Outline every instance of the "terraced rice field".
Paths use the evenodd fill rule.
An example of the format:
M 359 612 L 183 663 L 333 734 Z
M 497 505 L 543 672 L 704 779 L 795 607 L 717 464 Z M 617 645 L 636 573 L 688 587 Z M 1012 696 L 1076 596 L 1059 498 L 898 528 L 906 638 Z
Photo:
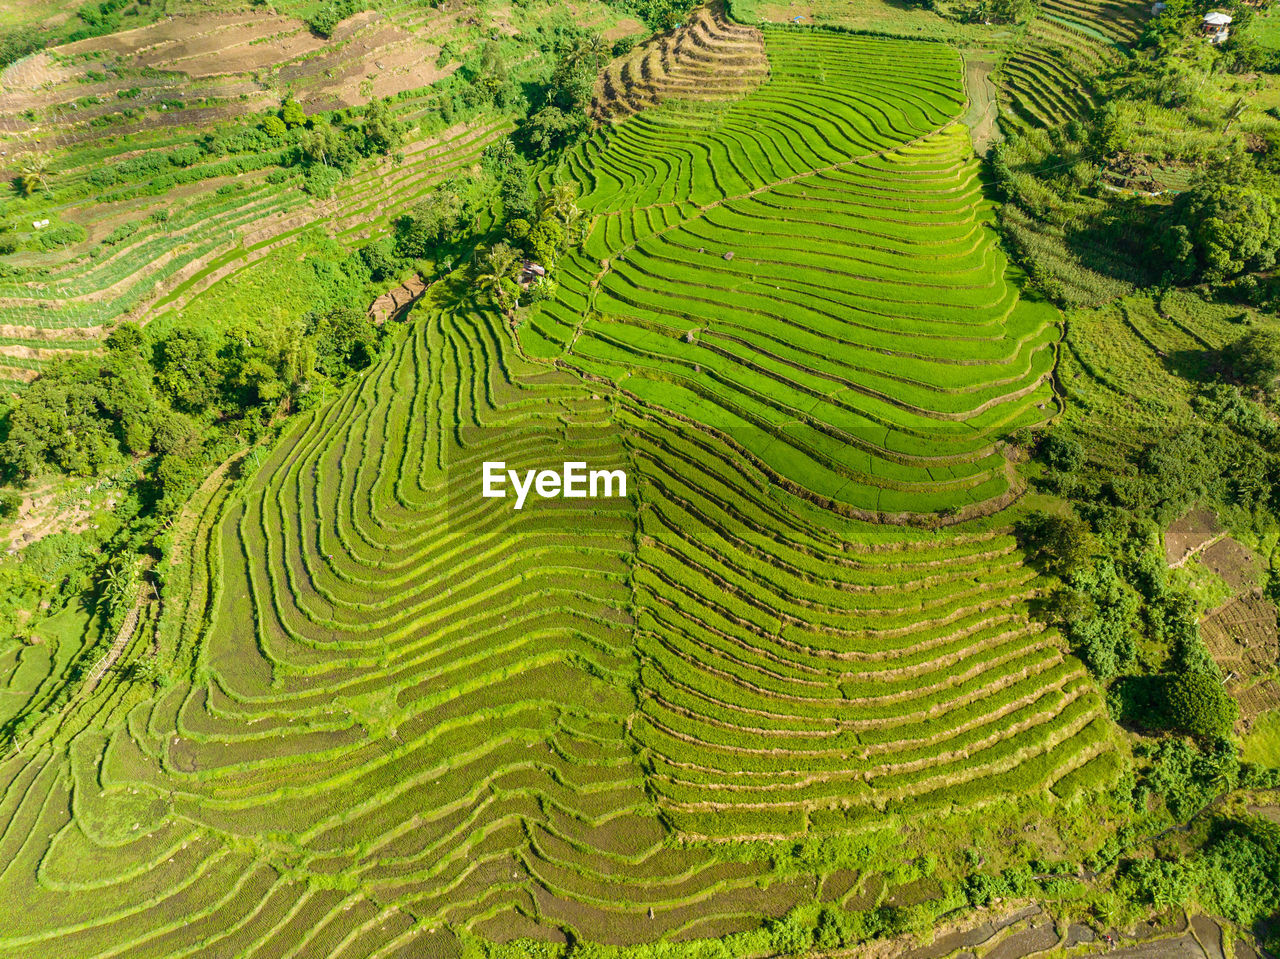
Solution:
M 781 879 L 723 842 L 901 828 L 1026 797 L 1048 804 L 1115 777 L 1108 718 L 1082 667 L 1026 614 L 1037 588 L 1000 516 L 936 530 L 868 524 L 850 513 L 982 503 L 1011 489 L 994 437 L 1045 417 L 1056 314 L 1024 299 L 993 241 L 962 129 L 958 61 L 945 47 L 770 29 L 770 81 L 723 111 L 649 110 L 606 130 L 555 175 L 579 181 L 595 224 L 588 255 L 562 267 L 563 293 L 519 332 L 448 282 L 434 285 L 356 387 L 297 421 L 268 452 L 246 454 L 202 487 L 178 526 L 168 574 L 183 598 L 146 611 L 164 668 L 186 678 L 155 694 L 127 677 L 147 648 L 133 641 L 94 692 L 0 765 L 0 893 L 29 906 L 0 932 L 5 957 L 72 955 L 364 957 L 460 955 L 457 935 L 630 943 L 726 935 L 828 893 L 812 874 Z M 483 461 L 521 468 L 580 459 L 630 475 L 627 499 L 537 501 L 520 511 L 478 495 Z
M 1106 775 L 1111 761 L 1100 703 L 1083 675 L 1024 614 L 1033 585 L 1008 536 L 992 530 L 904 538 L 837 521 L 733 465 L 732 451 L 515 354 L 497 317 L 436 307 L 405 329 L 390 357 L 352 393 L 295 426 L 242 492 L 222 498 L 215 482 L 197 498 L 190 532 L 192 573 L 212 576 L 213 595 L 173 609 L 159 627 L 166 658 L 193 661 L 195 680 L 136 704 L 119 672 L 110 675 L 95 698 L 105 714 L 77 735 L 69 758 L 28 754 L 3 766 L 5 819 L 13 824 L 3 888 L 32 904 L 30 925 L 7 928 L 0 939 L 5 955 L 183 954 L 196 943 L 209 955 L 313 955 L 409 954 L 445 922 L 497 939 L 569 928 L 605 942 L 720 934 L 782 912 L 811 892 L 811 878 L 769 883 L 764 867 L 669 844 L 669 835 L 743 838 L 870 827 L 891 813 L 936 814 L 1050 786 L 1066 796 Z M 596 466 L 626 466 L 642 493 L 590 511 L 554 506 L 516 512 L 474 497 L 481 460 L 499 456 L 513 467 L 546 462 L 549 435 Z
M 95 349 L 105 331 L 126 315 L 151 320 L 169 309 L 181 307 L 194 295 L 296 239 L 306 229 L 319 225 L 343 241 L 358 242 L 390 231 L 390 220 L 448 176 L 475 163 L 484 146 L 510 129 L 509 121 L 491 119 L 453 128 L 440 137 L 408 144 L 401 165 L 389 160 L 346 181 L 329 201 L 310 201 L 296 189 L 283 189 L 254 177 L 241 189 L 221 196 L 212 184 L 163 222 L 148 221 L 127 241 L 96 260 L 74 250 L 26 279 L 21 275 L 0 280 L 0 380 L 14 386 L 32 378 L 46 360 L 76 349 Z
M 562 267 L 564 296 L 532 319 L 523 337 L 526 349 L 611 381 L 639 400 L 720 429 L 763 469 L 864 518 L 978 507 L 1007 499 L 1013 483 L 997 437 L 1049 416 L 1056 310 L 1020 296 L 1016 278 L 994 240 L 966 131 L 952 120 L 963 111 L 959 58 L 945 46 L 773 29 L 766 31 L 771 79 L 755 93 L 726 107 L 667 105 L 605 130 L 565 163 L 557 175 L 583 183 L 582 205 L 597 218 L 584 255 Z
M 1003 64 L 998 79 L 1005 108 L 1002 117 L 1005 127 L 1015 132 L 1031 128 L 1054 128 L 1068 121 L 1088 116 L 1100 103 L 1099 79 L 1123 60 L 1128 45 L 1137 38 L 1149 14 L 1146 6 L 1109 0 L 1051 0 L 1042 5 Z
M 730 21 L 722 3 L 696 8 L 685 25 L 647 42 L 606 67 L 598 78 L 591 113 L 600 120 L 628 116 L 667 99 L 700 100 L 723 100 L 740 96 L 756 88 L 767 77 L 769 69 L 759 29 Z
M 1141 32 L 1143 24 L 1150 14 L 1149 5 L 1129 0 L 1045 0 L 1042 9 L 1043 16 L 1069 24 L 1082 33 L 1092 36 L 1098 36 L 1121 44 L 1134 42 Z
M 683 833 L 707 837 L 790 836 L 811 829 L 858 828 L 890 812 L 910 816 L 968 806 L 1071 776 L 1101 754 L 1100 765 L 1079 776 L 1102 775 L 1108 764 L 1106 722 L 1087 678 L 1025 614 L 1035 583 L 1008 536 L 989 530 L 863 546 L 869 534 L 765 493 L 766 477 L 729 466 L 694 437 L 650 423 L 646 435 L 635 440 L 635 457 L 647 482 L 635 576 L 643 691 L 633 735 L 647 748 L 660 805 Z
M 196 941 L 216 955 L 266 954 L 306 939 L 301 955 L 363 955 L 372 942 L 410 954 L 431 925 L 455 922 L 499 939 L 559 923 L 612 942 L 732 926 L 744 917 L 784 912 L 801 894 L 791 883 L 768 884 L 762 867 L 668 847 L 625 727 L 634 709 L 630 558 L 636 515 L 628 499 L 591 513 L 498 509 L 472 495 L 480 459 L 500 455 L 513 467 L 546 456 L 548 433 L 569 426 L 568 448 L 599 466 L 626 465 L 627 451 L 608 422 L 612 402 L 592 396 L 575 377 L 519 361 L 495 316 L 435 312 L 420 318 L 359 390 L 297 426 L 238 496 L 202 491 L 190 532 L 193 573 L 211 572 L 216 586 L 160 625 L 166 654 L 208 678 L 134 707 L 109 736 L 78 735 L 68 768 L 54 761 L 37 788 L 7 793 L 12 817 L 47 816 L 10 865 L 4 884 L 33 903 L 32 928 L 6 928 L 0 943 L 6 955 L 105 953 L 114 945 L 157 955 L 179 954 Z M 99 865 L 81 908 L 66 894 L 85 855 Z M 73 809 L 60 802 L 56 782 L 80 796 Z M 178 915 L 202 918 L 194 928 L 170 922 Z M 39 769 L 38 756 L 10 764 Z
M 1006 123 L 1016 129 L 1031 127 L 1053 128 L 1073 118 L 1087 116 L 1097 105 L 1096 77 L 1114 63 L 1119 54 L 1100 43 L 1060 23 L 1042 16 L 1032 21 L 1019 48 L 1002 65 L 1000 79 L 1007 106 Z

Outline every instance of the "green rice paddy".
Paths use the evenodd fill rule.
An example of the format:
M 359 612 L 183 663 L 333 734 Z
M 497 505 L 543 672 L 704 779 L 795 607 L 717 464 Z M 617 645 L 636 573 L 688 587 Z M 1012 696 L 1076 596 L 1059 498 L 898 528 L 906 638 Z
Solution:
M 874 525 L 865 519 L 989 510 L 1017 492 L 999 437 L 1050 416 L 1057 312 L 1025 298 L 995 242 L 964 128 L 959 59 L 943 45 L 779 29 L 765 31 L 771 78 L 746 98 L 714 109 L 663 106 L 602 130 L 552 175 L 578 184 L 594 226 L 584 254 L 561 266 L 561 292 L 518 331 L 450 283 L 436 285 L 356 387 L 293 422 L 277 443 L 239 459 L 199 490 L 178 529 L 165 603 L 146 607 L 157 658 L 179 681 L 155 691 L 129 671 L 152 651 L 135 639 L 90 698 L 72 703 L 0 764 L 0 894 L 24 905 L 0 931 L 3 956 L 407 957 L 460 955 L 459 936 L 633 943 L 729 936 L 815 898 L 815 876 L 778 873 L 738 845 L 916 827 L 1019 802 L 1064 803 L 1115 778 L 1118 765 L 1104 706 L 1081 666 L 1027 612 L 1038 588 L 1001 516 L 949 525 Z M 477 495 L 482 463 L 499 459 L 519 470 L 574 459 L 629 472 L 627 499 L 542 500 L 519 511 Z
M 308 229 L 323 229 L 342 242 L 390 232 L 390 219 L 428 193 L 439 181 L 475 163 L 486 144 L 509 131 L 510 123 L 490 118 L 408 146 L 403 162 L 391 168 L 368 170 L 339 185 L 336 200 L 326 204 L 308 200 L 299 190 L 271 185 L 263 177 L 247 176 L 228 194 L 211 189 L 175 203 L 172 215 L 161 221 L 147 218 L 136 233 L 102 257 L 68 256 L 33 273 L 21 270 L 0 280 L 0 381 L 15 389 L 49 358 L 96 347 L 104 329 L 144 310 L 149 318 L 178 310 L 217 281 L 244 273 L 245 287 L 212 306 L 193 302 L 192 317 L 199 320 L 253 300 L 253 287 L 288 284 L 288 272 L 261 263 L 274 254 L 276 260 L 298 256 L 297 242 Z
M 525 350 L 611 381 L 634 398 L 730 435 L 757 466 L 825 502 L 867 518 L 975 507 L 1008 497 L 1012 477 L 996 440 L 1013 429 L 1046 420 L 1054 403 L 1048 381 L 1057 334 L 1055 309 L 1020 297 L 1017 277 L 995 243 L 965 129 L 952 121 L 964 111 L 958 55 L 943 45 L 776 29 L 766 30 L 770 82 L 726 109 L 665 106 L 603 131 L 563 164 L 556 177 L 583 183 L 583 205 L 596 219 L 585 253 L 562 267 L 564 296 L 542 308 L 521 333 Z

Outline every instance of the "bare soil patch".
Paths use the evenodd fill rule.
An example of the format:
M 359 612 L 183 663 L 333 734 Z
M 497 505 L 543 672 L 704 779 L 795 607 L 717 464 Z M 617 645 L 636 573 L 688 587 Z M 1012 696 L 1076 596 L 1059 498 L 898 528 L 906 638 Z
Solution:
M 25 359 L 41 361 L 47 361 L 63 355 L 63 351 L 53 348 L 38 348 L 20 344 L 0 344 L 0 356 L 16 359 Z
M 1234 597 L 1209 613 L 1201 622 L 1201 634 L 1211 655 L 1224 674 L 1227 688 L 1241 705 L 1236 730 L 1240 735 L 1246 735 L 1261 714 L 1280 705 L 1280 684 L 1273 676 L 1280 659 L 1280 629 L 1277 625 L 1277 607 L 1257 587 Z
M 331 47 L 322 54 L 282 66 L 278 76 L 283 83 L 300 83 L 306 88 L 299 91 L 299 100 L 324 108 L 362 104 L 372 97 L 383 97 L 434 83 L 457 68 L 456 63 L 440 67 L 435 66 L 440 47 L 395 25 L 380 24 L 362 32 L 345 44 Z
M 0 324 L 0 337 L 38 339 L 54 341 L 63 340 L 98 340 L 104 335 L 103 327 L 97 326 L 54 328 L 21 326 L 10 324 Z
M 47 52 L 43 51 L 23 59 L 0 71 L 0 88 L 6 90 L 33 90 L 47 84 L 56 84 L 70 81 L 80 74 L 73 68 L 56 63 Z
M 302 21 L 267 13 L 228 13 L 173 17 L 146 27 L 76 42 L 56 49 L 57 54 L 71 54 L 101 51 L 115 53 L 134 66 L 178 71 L 196 77 L 241 73 L 270 68 L 282 62 L 307 55 L 323 48 L 328 41 L 313 35 Z
M 1233 946 L 1235 959 L 1260 959 L 1260 955 L 1253 945 L 1244 940 L 1237 939 Z
M 970 104 L 962 122 L 968 127 L 975 154 L 984 155 L 993 143 L 1002 138 L 996 123 L 998 113 L 997 90 L 990 77 L 998 62 L 993 53 L 991 58 L 965 56 L 965 89 Z
M 92 94 L 104 100 L 65 115 L 79 127 L 96 116 L 117 111 L 121 106 L 111 94 L 122 86 L 137 85 L 143 92 L 128 104 L 134 108 L 150 108 L 167 96 L 226 101 L 223 105 L 169 111 L 147 110 L 137 124 L 117 125 L 110 132 L 117 135 L 142 127 L 208 123 L 262 107 L 261 99 L 274 102 L 279 84 L 292 86 L 295 96 L 312 110 L 354 105 L 429 85 L 455 70 L 457 65 L 435 66 L 440 48 L 428 38 L 450 18 L 433 15 L 432 28 L 422 36 L 388 22 L 384 14 L 368 10 L 342 21 L 328 40 L 313 35 L 303 20 L 253 11 L 237 13 L 208 13 L 172 17 L 145 27 L 68 44 L 17 64 L 0 74 L 0 123 L 5 131 L 22 132 L 33 126 L 18 115 L 25 109 L 48 110 Z M 128 78 L 89 82 L 88 72 L 124 67 Z M 67 131 L 72 140 L 102 136 L 102 130 L 85 128 Z M 139 71 L 161 71 L 139 76 Z
M 1085 944 L 1094 942 L 1097 938 L 1097 934 L 1091 927 L 1078 923 L 1070 923 L 1067 928 L 1065 945 L 1069 948 L 1079 944 Z
M 1210 957 L 1210 959 L 1225 959 L 1222 945 L 1224 931 L 1218 923 L 1206 916 L 1196 916 L 1191 919 L 1192 930 L 1201 946 Z
M 0 391 L 7 392 L 13 395 L 13 384 L 18 383 L 31 383 L 39 374 L 37 370 L 24 367 L 13 367 L 0 363 Z
M 612 26 L 604 30 L 601 35 L 607 41 L 614 41 L 626 36 L 642 35 L 648 32 L 644 24 L 635 18 L 624 17 Z
M 10 555 L 47 536 L 60 532 L 77 533 L 90 529 L 92 515 L 99 509 L 111 510 L 120 498 L 119 492 L 111 492 L 101 504 L 95 506 L 89 498 L 95 487 L 89 486 L 82 496 L 68 497 L 65 484 L 50 484 L 24 492 L 17 516 L 7 531 L 4 546 Z
M 1171 566 L 1179 565 L 1222 532 L 1222 528 L 1216 516 L 1212 511 L 1204 509 L 1193 509 L 1170 525 L 1165 535 L 1165 553 L 1167 563 Z
M 1176 937 L 1162 939 L 1109 951 L 1107 954 L 1118 959 L 1210 959 L 1192 934 L 1188 932 Z
M 1128 959 L 1224 959 L 1223 942 L 1232 938 L 1237 959 L 1259 955 L 1251 942 L 1239 938 L 1234 930 L 1211 916 L 1180 914 L 1168 923 L 1143 922 L 1124 930 L 1101 930 L 1075 922 L 1061 926 L 1037 904 L 1015 903 L 995 907 L 961 922 L 938 927 L 931 942 L 922 945 L 916 937 L 906 935 L 831 954 L 846 959 L 1023 959 L 1044 955 L 1091 955 L 1097 953 Z
M 1059 936 L 1053 922 L 1046 921 L 1030 925 L 1025 929 L 1013 933 L 996 945 L 986 954 L 988 959 L 1021 959 L 1041 953 L 1054 947 L 1059 941 Z
M 1200 562 L 1220 577 L 1235 591 L 1249 590 L 1257 586 L 1260 570 L 1258 559 L 1254 554 L 1235 540 L 1229 536 L 1218 540 L 1204 548 L 1199 558 Z
M 825 877 L 822 884 L 819 898 L 824 901 L 838 902 L 847 896 L 857 887 L 861 874 L 855 870 L 843 868 L 834 871 Z
M 1023 922 L 1034 923 L 1045 916 L 1038 906 L 1031 905 L 1019 908 L 1004 915 L 990 918 L 983 922 L 965 927 L 942 931 L 934 941 L 927 945 L 905 949 L 900 942 L 897 949 L 883 953 L 886 957 L 891 956 L 895 959 L 942 959 L 956 954 L 962 950 L 974 950 L 998 940 L 1004 931 Z
M 381 324 L 392 318 L 402 318 L 407 311 L 426 291 L 429 285 L 420 274 L 416 273 L 403 283 L 380 296 L 371 304 L 368 313 L 375 323 Z
M 1246 807 L 1248 813 L 1265 818 L 1280 825 L 1280 804 L 1252 804 Z

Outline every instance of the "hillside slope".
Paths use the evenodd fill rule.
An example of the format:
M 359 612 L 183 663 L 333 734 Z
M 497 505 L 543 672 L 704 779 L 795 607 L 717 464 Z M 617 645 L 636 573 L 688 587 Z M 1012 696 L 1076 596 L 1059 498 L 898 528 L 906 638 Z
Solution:
M 29 905 L 0 928 L 4 956 L 458 956 L 467 937 L 622 943 L 748 935 L 802 903 L 860 901 L 859 877 L 846 867 L 772 869 L 773 859 L 806 838 L 852 837 L 906 854 L 907 841 L 936 850 L 944 823 L 987 819 L 1009 829 L 1114 777 L 1117 757 L 1100 698 L 1081 667 L 1027 613 L 1037 587 L 1001 517 L 932 530 L 870 524 L 851 514 L 942 510 L 998 500 L 1013 488 L 996 440 L 1003 430 L 1045 418 L 1056 313 L 1024 300 L 992 240 L 962 130 L 958 61 L 943 46 L 783 30 L 765 32 L 771 79 L 717 116 L 646 110 L 589 141 L 556 175 L 580 179 L 595 226 L 585 255 L 563 266 L 563 292 L 517 333 L 457 278 L 431 287 L 377 364 L 349 390 L 294 421 L 266 456 L 237 459 L 238 486 L 210 480 L 182 524 L 184 599 L 159 609 L 158 660 L 184 679 L 142 700 L 129 668 L 151 654 L 130 645 L 86 703 L 72 703 L 51 738 L 0 764 L 0 895 Z M 521 470 L 575 460 L 629 474 L 626 498 L 532 501 L 521 510 L 479 495 L 484 462 Z M 737 955 L 760 954 L 759 940 L 739 939 Z M 1051 828 L 1022 841 L 1052 843 Z

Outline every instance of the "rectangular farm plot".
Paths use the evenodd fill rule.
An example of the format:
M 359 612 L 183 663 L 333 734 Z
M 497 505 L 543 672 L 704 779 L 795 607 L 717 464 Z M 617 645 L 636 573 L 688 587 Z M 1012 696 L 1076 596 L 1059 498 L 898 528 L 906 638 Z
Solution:
M 1200 560 L 1207 568 L 1220 577 L 1234 590 L 1239 591 L 1251 590 L 1258 585 L 1260 573 L 1259 560 L 1254 554 L 1231 537 L 1225 537 L 1205 547 L 1200 554 Z
M 1201 622 L 1203 636 L 1212 656 L 1231 681 L 1237 684 L 1253 676 L 1268 672 L 1280 665 L 1280 637 L 1277 633 L 1277 607 L 1258 590 L 1253 590 L 1230 600 L 1207 615 Z

